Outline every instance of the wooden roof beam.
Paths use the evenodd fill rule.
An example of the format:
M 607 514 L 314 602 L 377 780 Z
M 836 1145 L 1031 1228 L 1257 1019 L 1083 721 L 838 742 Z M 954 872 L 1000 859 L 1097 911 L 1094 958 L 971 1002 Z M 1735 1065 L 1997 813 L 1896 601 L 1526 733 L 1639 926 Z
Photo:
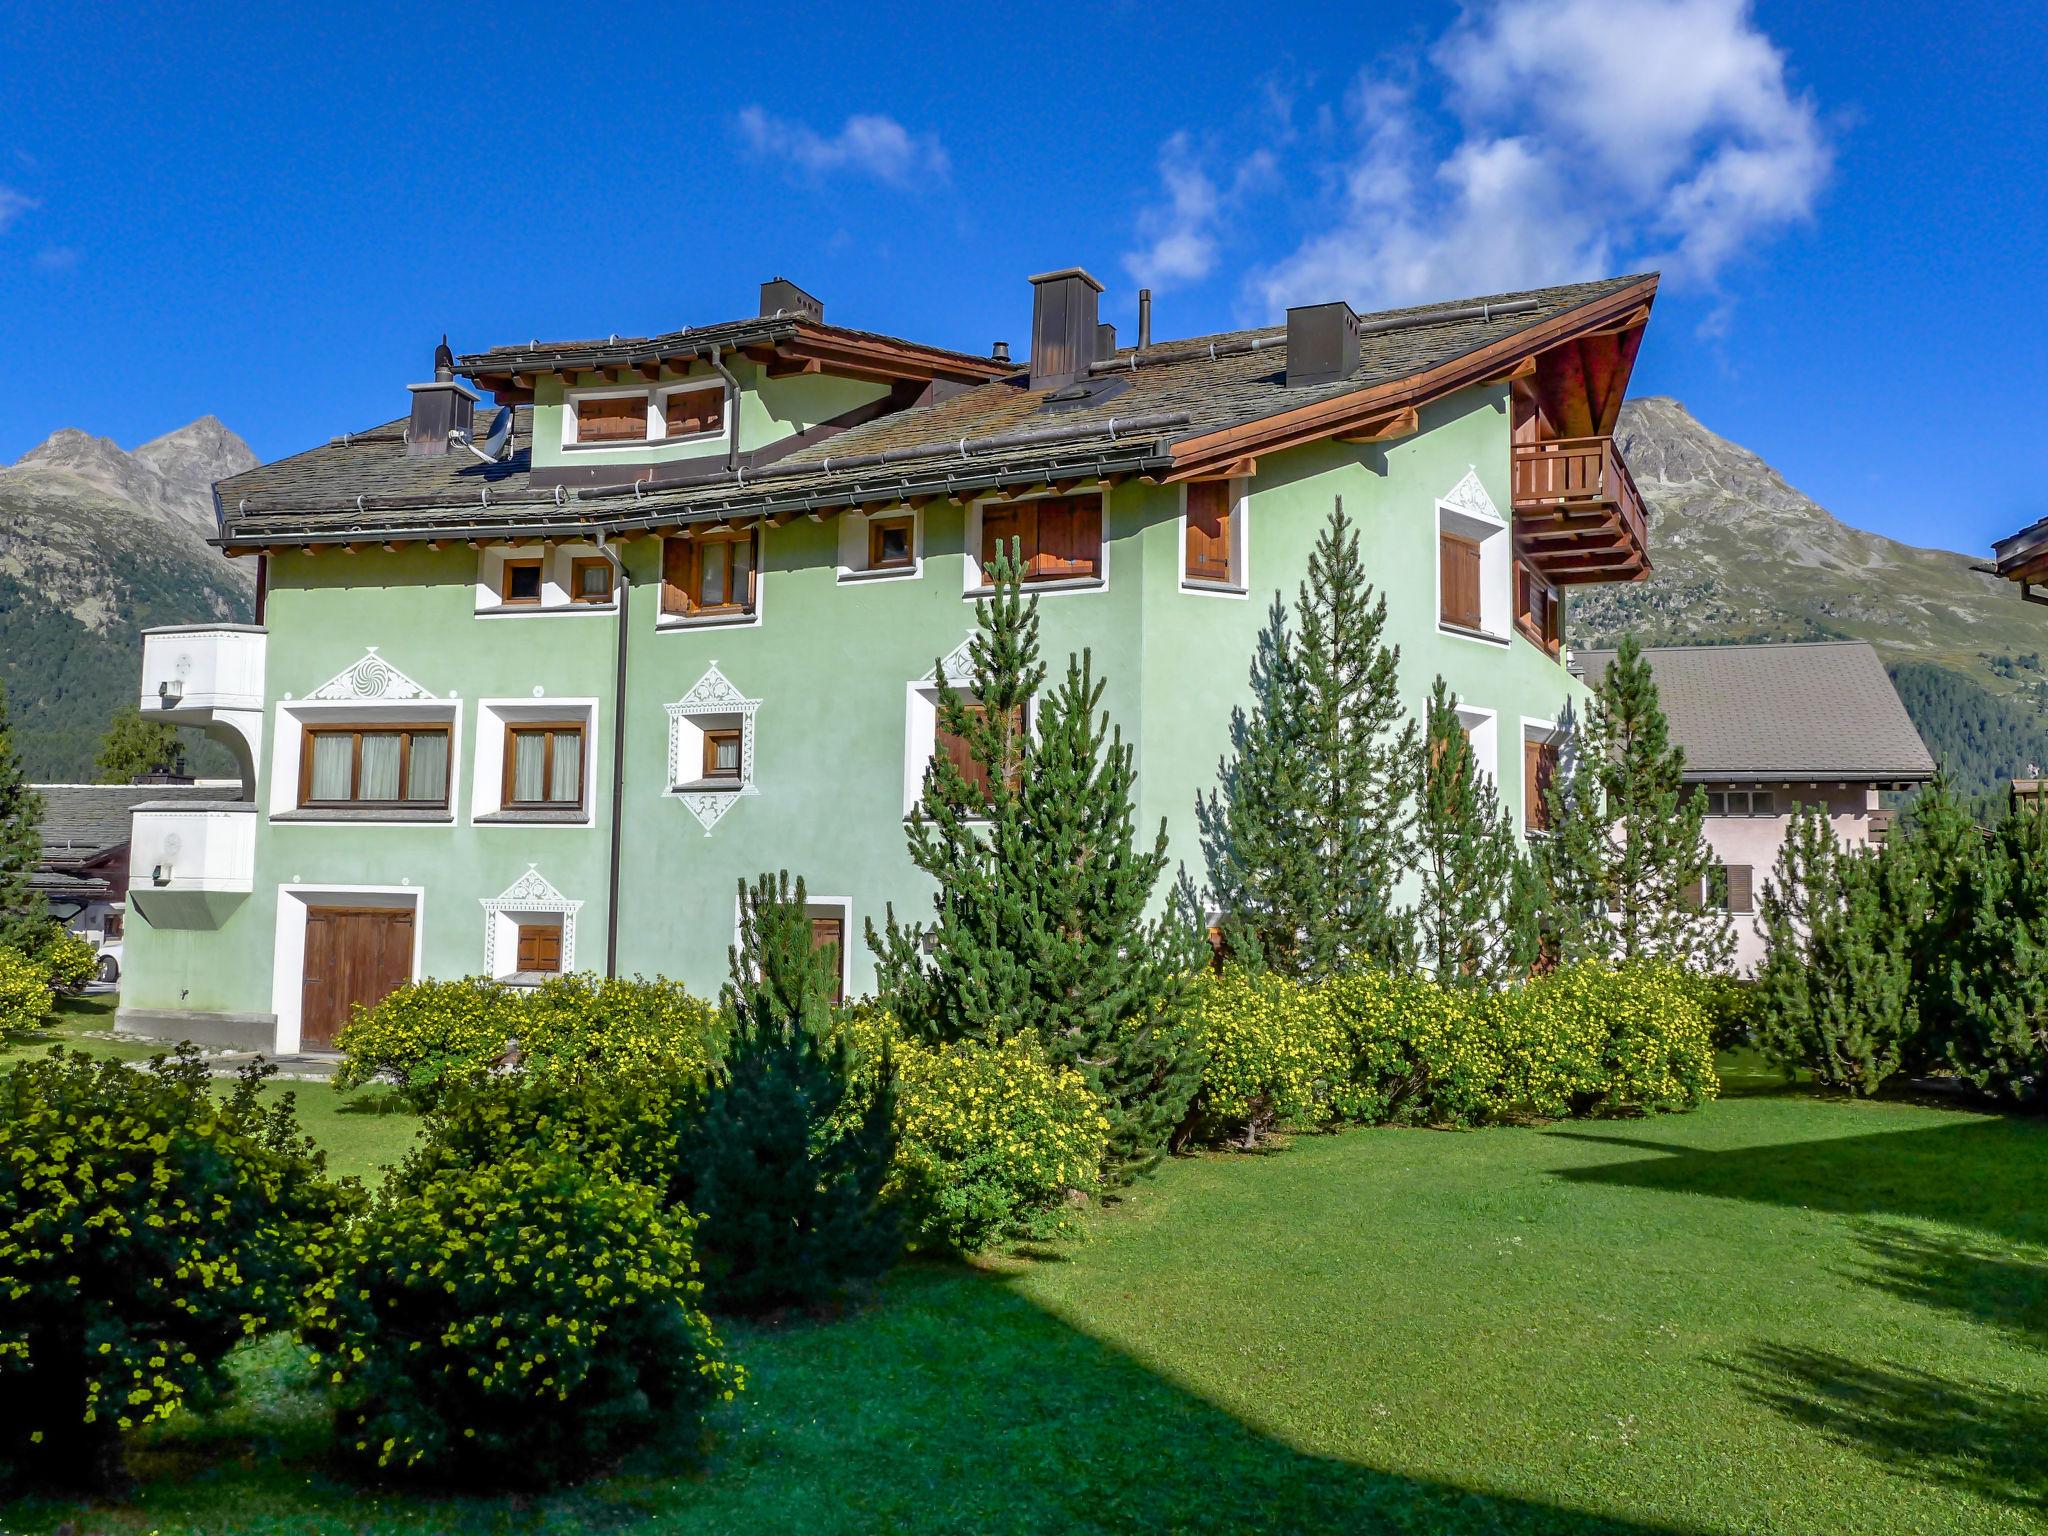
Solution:
M 1412 435 L 1419 430 L 1419 412 L 1411 405 L 1353 431 L 1338 434 L 1336 441 L 1349 444 L 1363 444 L 1389 441 Z

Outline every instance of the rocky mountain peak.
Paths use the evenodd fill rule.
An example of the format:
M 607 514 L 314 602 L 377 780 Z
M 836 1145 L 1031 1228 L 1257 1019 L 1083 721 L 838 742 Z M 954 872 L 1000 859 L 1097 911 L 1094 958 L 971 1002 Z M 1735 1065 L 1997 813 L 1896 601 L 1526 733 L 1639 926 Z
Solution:
M 72 428 L 60 429 L 19 459 L 10 473 L 19 478 L 40 478 L 54 474 L 74 476 L 152 518 L 204 538 L 212 535 L 215 524 L 212 494 L 213 482 L 254 466 L 259 460 L 246 443 L 210 414 L 125 453 L 113 440 Z

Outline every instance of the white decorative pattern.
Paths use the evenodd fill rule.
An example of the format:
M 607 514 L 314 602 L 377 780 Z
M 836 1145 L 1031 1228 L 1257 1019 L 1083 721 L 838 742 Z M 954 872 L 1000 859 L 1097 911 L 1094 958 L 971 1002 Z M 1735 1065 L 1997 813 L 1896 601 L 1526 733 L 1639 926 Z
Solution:
M 1504 521 L 1476 473 L 1476 466 L 1469 466 L 1467 472 L 1453 488 L 1440 499 L 1442 505 L 1496 522 Z
M 377 654 L 378 647 L 370 646 L 363 657 L 306 697 L 315 701 L 414 700 L 434 699 L 433 694 Z
M 668 793 L 679 800 L 704 828 L 707 837 L 739 797 L 758 794 L 754 784 L 755 746 L 755 716 L 761 701 L 744 697 L 713 660 L 701 678 L 676 702 L 665 706 L 669 717 Z M 741 734 L 741 767 L 738 787 L 730 789 L 683 789 L 686 743 L 701 745 L 701 731 L 694 723 L 704 717 L 737 716 Z
M 971 634 L 942 659 L 934 669 L 929 669 L 919 681 L 933 685 L 942 679 L 949 685 L 957 689 L 965 686 L 972 679 L 972 663 L 971 652 L 974 638 Z
M 575 940 L 576 916 L 584 902 L 566 899 L 546 878 L 539 875 L 535 865 L 529 864 L 527 871 L 499 896 L 480 900 L 486 915 L 485 953 L 485 974 L 498 976 L 497 955 L 500 919 L 539 914 L 559 915 L 561 919 L 561 969 L 564 974 L 575 970 Z

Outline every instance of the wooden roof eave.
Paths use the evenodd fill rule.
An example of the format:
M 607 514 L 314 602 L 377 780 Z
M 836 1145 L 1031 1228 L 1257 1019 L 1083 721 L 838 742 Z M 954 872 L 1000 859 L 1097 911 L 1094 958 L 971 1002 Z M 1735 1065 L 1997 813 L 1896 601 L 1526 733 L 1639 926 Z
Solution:
M 1173 445 L 1174 467 L 1165 478 L 1171 482 L 1212 475 L 1216 464 L 1278 451 L 1360 429 L 1405 409 L 1418 408 L 1463 388 L 1503 376 L 1521 361 L 1566 341 L 1607 330 L 1653 303 L 1659 279 L 1653 275 L 1417 374 L 1186 439 Z

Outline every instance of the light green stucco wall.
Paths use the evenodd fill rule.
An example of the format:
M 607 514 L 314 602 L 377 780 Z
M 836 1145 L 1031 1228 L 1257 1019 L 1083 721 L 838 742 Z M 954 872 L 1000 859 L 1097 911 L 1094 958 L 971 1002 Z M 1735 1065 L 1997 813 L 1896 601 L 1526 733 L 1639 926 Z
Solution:
M 610 613 L 480 618 L 475 611 L 476 552 L 455 548 L 272 557 L 267 716 L 255 889 L 215 931 L 129 925 L 126 1006 L 268 1012 L 280 883 L 408 885 L 421 890 L 422 960 L 428 974 L 470 974 L 484 964 L 484 898 L 497 896 L 532 864 L 566 897 L 578 900 L 578 967 L 601 967 L 605 941 L 615 619 Z M 970 633 L 974 605 L 963 596 L 966 509 L 937 501 L 924 509 L 924 569 L 919 579 L 841 583 L 835 520 L 764 530 L 760 624 L 675 630 L 658 625 L 659 543 L 645 538 L 623 546 L 632 579 L 620 966 L 713 991 L 725 975 L 737 881 L 769 868 L 803 875 L 813 897 L 849 899 L 854 935 L 892 899 L 900 911 L 924 912 L 930 889 L 907 862 L 902 822 L 909 688 Z M 1042 644 L 1055 677 L 1070 651 L 1092 648 L 1110 714 L 1136 746 L 1142 827 L 1167 819 L 1176 857 L 1201 878 L 1193 805 L 1213 784 L 1233 705 L 1246 701 L 1248 660 L 1276 589 L 1291 601 L 1336 495 L 1357 526 L 1374 583 L 1386 594 L 1409 707 L 1417 712 L 1440 671 L 1466 703 L 1498 711 L 1498 778 L 1509 807 L 1521 817 L 1521 719 L 1551 719 L 1584 689 L 1521 637 L 1502 647 L 1437 629 L 1436 503 L 1473 467 L 1497 507 L 1509 506 L 1506 392 L 1479 388 L 1428 409 L 1418 435 L 1386 446 L 1315 445 L 1263 459 L 1249 489 L 1249 598 L 1235 600 L 1179 590 L 1179 487 L 1124 484 L 1109 496 L 1106 589 L 1045 595 L 1040 606 Z M 279 698 L 307 695 L 371 648 L 433 694 L 464 700 L 454 825 L 329 827 L 277 823 L 267 816 Z M 590 779 L 598 810 L 592 827 L 471 826 L 479 698 L 529 699 L 537 687 L 547 696 L 601 699 Z M 680 699 L 713 662 L 741 693 L 758 701 L 754 787 L 707 833 L 667 789 L 668 703 Z M 871 956 L 855 938 L 853 989 L 872 986 Z
M 725 361 L 740 383 L 739 448 L 743 452 L 761 448 L 887 395 L 887 385 L 825 373 L 772 377 L 758 364 L 737 355 Z M 535 466 L 663 462 L 722 456 L 728 447 L 723 436 L 670 444 L 657 441 L 605 447 L 563 447 L 564 385 L 552 375 L 538 382 L 533 412 L 532 461 Z M 651 389 L 686 380 L 696 384 L 723 385 L 718 375 L 701 362 L 684 375 L 665 368 Z M 579 377 L 578 387 L 612 387 L 611 381 L 589 373 Z

